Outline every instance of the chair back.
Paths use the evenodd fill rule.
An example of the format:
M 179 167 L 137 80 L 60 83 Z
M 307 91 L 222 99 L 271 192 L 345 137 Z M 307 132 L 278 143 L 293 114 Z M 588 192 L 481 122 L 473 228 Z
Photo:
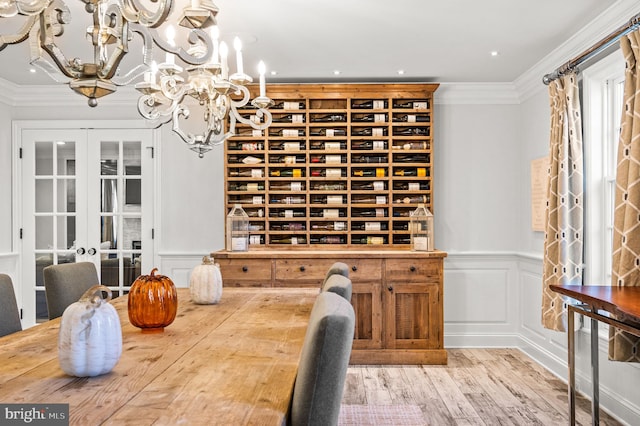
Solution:
M 321 291 L 324 292 L 326 291 L 335 293 L 344 298 L 350 302 L 352 294 L 352 283 L 350 279 L 344 276 L 335 274 L 330 276 L 326 279 Z
M 321 288 L 323 287 L 330 276 L 335 275 L 340 275 L 349 278 L 349 269 L 348 265 L 342 262 L 335 262 L 328 270 L 323 281 Z
M 95 266 L 92 262 L 79 262 L 54 265 L 49 266 L 43 269 L 43 276 L 49 319 L 53 319 L 61 316 L 66 308 L 71 304 L 78 301 L 85 291 L 94 285 L 99 284 L 99 280 Z
M 294 388 L 289 422 L 293 426 L 326 426 L 337 425 L 348 365 L 352 347 L 355 323 L 354 307 L 342 297 L 332 292 L 321 292 L 312 309 L 302 349 L 301 358 Z
M 0 337 L 22 330 L 21 321 L 12 281 L 10 276 L 5 274 L 0 274 Z

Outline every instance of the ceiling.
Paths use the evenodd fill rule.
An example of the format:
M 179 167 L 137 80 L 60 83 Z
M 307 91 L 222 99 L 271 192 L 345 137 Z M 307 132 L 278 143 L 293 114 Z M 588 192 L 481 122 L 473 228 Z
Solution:
M 233 36 L 238 35 L 243 41 L 245 72 L 257 78 L 257 63 L 261 58 L 265 61 L 268 71 L 276 71 L 276 75 L 267 75 L 267 81 L 279 82 L 411 81 L 456 82 L 512 82 L 557 47 L 617 1 L 610 0 L 397 0 L 393 2 L 380 0 L 335 0 L 313 1 L 291 0 L 214 0 L 219 9 L 218 20 L 222 38 L 232 45 Z M 30 73 L 28 41 L 17 45 L 12 45 L 0 52 L 0 77 L 18 85 L 51 84 L 52 80 L 40 72 Z M 67 57 L 79 56 L 86 61 L 91 61 L 91 51 L 83 35 L 91 17 L 82 9 L 83 1 L 67 0 L 72 16 L 73 24 L 60 39 L 60 46 Z M 124 71 L 142 48 L 136 34 L 130 46 L 131 52 L 120 66 Z M 10 27 L 3 22 L 0 32 L 5 34 Z M 230 54 L 232 72 L 235 68 L 234 55 Z M 491 56 L 492 51 L 500 52 L 497 56 Z

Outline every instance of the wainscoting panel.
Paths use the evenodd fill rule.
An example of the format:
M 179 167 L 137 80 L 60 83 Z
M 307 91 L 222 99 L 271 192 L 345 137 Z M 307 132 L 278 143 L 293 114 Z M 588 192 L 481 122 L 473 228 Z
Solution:
M 517 261 L 514 255 L 499 253 L 450 253 L 445 260 L 444 299 L 445 338 L 445 347 L 504 347 L 517 346 L 518 341 L 516 331 L 518 326 L 517 305 L 518 301 L 517 272 Z

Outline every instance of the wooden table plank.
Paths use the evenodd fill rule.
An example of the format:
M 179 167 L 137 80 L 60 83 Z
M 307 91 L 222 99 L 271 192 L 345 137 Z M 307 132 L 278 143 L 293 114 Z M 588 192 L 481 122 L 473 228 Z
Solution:
M 618 316 L 620 320 L 630 320 L 636 322 L 640 320 L 640 287 L 624 286 L 595 286 L 561 285 L 551 285 L 549 289 L 573 298 L 591 306 L 597 310 L 603 310 Z
M 0 400 L 4 403 L 70 403 L 71 424 L 175 424 L 185 422 L 189 424 L 210 424 L 213 418 L 228 424 L 281 424 L 286 417 L 309 314 L 318 289 L 225 289 L 219 305 L 196 305 L 191 303 L 187 289 L 179 289 L 179 310 L 175 321 L 160 334 L 143 334 L 128 322 L 125 297 L 111 301 L 120 314 L 123 331 L 123 355 L 111 373 L 93 378 L 76 378 L 64 375 L 57 361 L 57 340 L 59 320 L 54 320 L 28 330 L 0 339 Z

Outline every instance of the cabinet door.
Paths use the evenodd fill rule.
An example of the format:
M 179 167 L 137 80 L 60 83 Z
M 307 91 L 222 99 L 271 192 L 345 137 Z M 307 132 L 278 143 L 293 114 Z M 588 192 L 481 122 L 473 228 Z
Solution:
M 356 282 L 352 282 L 352 297 L 351 302 L 354 308 L 355 314 L 355 331 L 354 336 L 353 349 L 378 349 L 382 347 L 382 301 L 380 287 L 380 282 Z
M 384 295 L 385 329 L 385 347 L 391 349 L 437 349 L 443 347 L 442 340 L 441 322 L 440 295 L 439 285 L 434 283 L 411 283 L 391 281 L 383 291 Z

